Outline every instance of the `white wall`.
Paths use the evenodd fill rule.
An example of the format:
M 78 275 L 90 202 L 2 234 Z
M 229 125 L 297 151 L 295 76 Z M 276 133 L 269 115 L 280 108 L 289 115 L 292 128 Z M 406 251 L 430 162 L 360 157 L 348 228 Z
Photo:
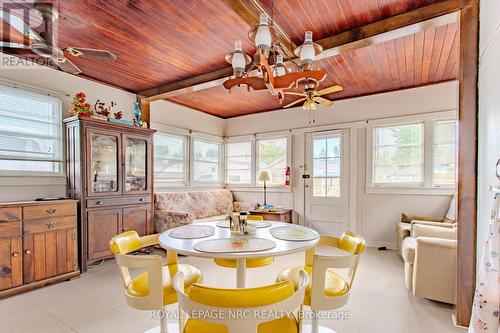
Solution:
M 500 69 L 500 1 L 480 1 L 480 49 L 479 82 L 479 123 L 478 190 L 478 258 L 481 258 L 483 246 L 486 236 L 492 205 L 493 197 L 488 186 L 498 184 L 495 174 L 495 165 L 500 156 L 500 93 L 498 89 L 499 85 Z
M 165 100 L 151 102 L 150 109 L 151 128 L 155 129 L 160 126 L 154 127 L 158 124 L 171 126 L 218 136 L 223 136 L 225 123 L 224 119 L 200 112 L 187 107 L 172 103 Z
M 80 91 L 84 91 L 87 95 L 88 102 L 93 105 L 98 98 L 106 102 L 115 101 L 117 104 L 115 111 L 123 110 L 124 118 L 130 119 L 134 109 L 135 95 L 131 93 L 76 76 L 67 74 L 57 70 L 39 66 L 35 68 L 25 69 L 6 69 L 2 68 L 0 72 L 0 81 L 15 82 L 45 91 L 49 90 L 59 92 L 63 103 L 64 117 L 71 115 L 68 111 L 71 107 L 72 95 Z M 10 201 L 29 200 L 40 197 L 66 196 L 66 181 L 64 177 L 60 178 L 20 177 L 0 177 L 0 202 Z M 0 53 L 0 56 L 5 57 L 6 55 Z
M 357 157 L 350 161 L 350 170 L 356 170 L 352 178 L 354 192 L 349 201 L 357 203 L 351 209 L 351 228 L 361 232 L 371 246 L 382 246 L 395 247 L 395 226 L 402 212 L 434 216 L 445 216 L 450 200 L 450 195 L 436 195 L 366 194 L 365 189 L 366 126 L 362 121 L 458 109 L 458 82 L 450 82 L 437 85 L 346 100 L 338 101 L 330 110 L 320 109 L 316 111 L 316 126 L 311 129 L 307 128 L 309 118 L 306 112 L 300 108 L 290 109 L 233 118 L 226 120 L 226 136 L 242 135 L 289 129 L 293 129 L 293 178 L 292 183 L 294 188 L 292 192 L 279 193 L 273 192 L 268 195 L 268 202 L 294 209 L 298 214 L 298 219 L 302 221 L 304 208 L 302 172 L 301 167 L 304 162 L 304 136 L 306 131 L 349 128 L 351 139 L 351 153 Z M 257 202 L 262 202 L 262 191 L 251 192 L 247 191 L 234 191 L 237 200 Z

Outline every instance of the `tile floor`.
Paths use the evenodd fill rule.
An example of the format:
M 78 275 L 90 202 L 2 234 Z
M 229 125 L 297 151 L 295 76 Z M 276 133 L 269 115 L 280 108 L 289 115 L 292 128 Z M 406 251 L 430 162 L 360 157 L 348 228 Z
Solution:
M 157 325 L 156 321 L 150 320 L 148 312 L 135 310 L 128 307 L 122 294 L 121 281 L 116 264 L 111 259 L 101 266 L 92 268 L 78 280 L 70 281 L 47 287 L 6 299 L 0 301 L 0 315 L 1 331 L 11 333 L 57 333 L 61 332 L 100 333 L 139 333 Z M 436 302 L 416 298 L 405 289 L 403 278 L 403 263 L 395 251 L 379 252 L 375 249 L 368 249 L 362 257 L 349 303 L 341 310 L 350 311 L 351 318 L 347 320 L 324 320 L 320 323 L 333 329 L 340 333 L 414 333 L 427 332 L 438 333 L 465 332 L 465 330 L 454 327 L 451 319 L 452 307 Z M 274 264 L 269 267 L 249 270 L 247 281 L 250 286 L 272 283 L 279 270 L 284 267 L 301 264 L 304 260 L 301 253 L 277 258 Z M 234 270 L 215 266 L 211 260 L 182 257 L 181 261 L 195 264 L 204 272 L 205 283 L 216 286 L 236 285 Z

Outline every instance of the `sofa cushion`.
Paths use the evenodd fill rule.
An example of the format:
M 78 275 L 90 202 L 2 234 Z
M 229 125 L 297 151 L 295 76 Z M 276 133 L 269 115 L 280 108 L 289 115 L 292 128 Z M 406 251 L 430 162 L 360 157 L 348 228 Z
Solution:
M 216 216 L 231 213 L 233 209 L 233 197 L 231 191 L 224 189 L 220 189 L 216 190 L 199 191 L 185 192 L 164 192 L 155 194 L 155 210 L 165 210 L 183 212 L 187 212 L 193 215 L 194 219 L 201 219 L 212 216 Z
M 184 225 L 190 224 L 193 222 L 194 218 L 192 214 L 188 212 L 183 212 L 164 210 L 155 210 L 155 222 L 154 220 L 155 228 L 155 232 L 160 233 L 173 228 Z
M 415 257 L 415 252 L 417 243 L 416 238 L 410 237 L 408 237 L 404 239 L 402 247 L 402 255 L 405 262 L 409 264 L 413 264 Z
M 451 200 L 450 205 L 444 220 L 448 223 L 454 223 L 456 220 L 456 208 L 455 210 L 456 204 L 456 198 L 454 194 Z
M 194 218 L 193 223 L 203 223 L 208 222 L 221 220 L 225 220 L 228 215 L 229 214 L 222 214 L 224 215 L 220 215 L 208 217 L 200 219 L 195 219 Z

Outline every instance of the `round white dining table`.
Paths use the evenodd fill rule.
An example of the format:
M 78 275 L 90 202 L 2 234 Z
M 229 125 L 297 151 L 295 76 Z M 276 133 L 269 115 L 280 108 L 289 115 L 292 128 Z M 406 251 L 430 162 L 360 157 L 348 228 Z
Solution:
M 182 255 L 216 259 L 235 259 L 237 263 L 236 272 L 237 288 L 245 288 L 246 284 L 246 260 L 251 258 L 274 257 L 300 252 L 315 246 L 319 240 L 319 235 L 315 231 L 311 229 L 317 235 L 316 239 L 304 241 L 291 241 L 279 239 L 272 236 L 269 230 L 274 227 L 289 226 L 294 226 L 293 224 L 280 222 L 268 221 L 272 226 L 264 228 L 256 228 L 256 235 L 248 236 L 232 236 L 229 228 L 220 227 L 216 225 L 219 221 L 211 221 L 198 224 L 201 225 L 209 225 L 214 227 L 215 231 L 214 235 L 207 237 L 192 239 L 183 239 L 170 237 L 170 232 L 176 228 L 168 230 L 162 233 L 159 238 L 159 243 L 164 249 L 169 250 Z M 232 237 L 251 237 L 267 239 L 275 242 L 276 246 L 268 250 L 251 252 L 202 252 L 195 249 L 194 247 L 196 243 L 208 240 L 217 239 L 230 238 Z

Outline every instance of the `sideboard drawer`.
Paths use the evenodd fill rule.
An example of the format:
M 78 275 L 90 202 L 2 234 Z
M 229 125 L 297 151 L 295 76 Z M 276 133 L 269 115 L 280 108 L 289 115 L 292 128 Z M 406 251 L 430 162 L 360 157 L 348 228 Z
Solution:
M 87 208 L 94 208 L 111 206 L 132 205 L 150 203 L 152 198 L 148 195 L 149 196 L 141 196 L 113 198 L 91 199 L 87 200 Z
M 21 207 L 6 207 L 4 208 L 0 208 L 0 221 L 21 221 Z
M 31 220 L 38 219 L 59 217 L 68 216 L 76 216 L 77 213 L 75 204 L 46 204 L 38 206 L 31 206 L 23 207 L 23 214 L 24 220 Z
M 43 219 L 35 220 L 24 221 L 23 230 L 25 234 L 39 233 L 57 230 L 76 227 L 77 223 L 76 216 L 69 216 L 65 217 L 59 217 Z
M 0 222 L 0 238 L 4 238 L 17 237 L 22 235 L 22 222 L 20 221 L 18 222 Z

